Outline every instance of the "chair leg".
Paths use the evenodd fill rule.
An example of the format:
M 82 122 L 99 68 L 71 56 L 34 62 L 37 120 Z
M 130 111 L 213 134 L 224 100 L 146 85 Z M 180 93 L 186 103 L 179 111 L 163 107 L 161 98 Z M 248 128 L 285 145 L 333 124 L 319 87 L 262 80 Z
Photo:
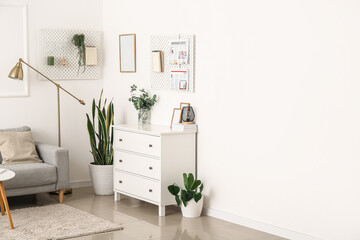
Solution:
M 11 216 L 9 207 L 5 191 L 4 187 L 2 182 L 0 182 L 0 190 L 1 194 L 5 207 L 7 214 L 11 229 L 15 229 L 14 228 Z
M 63 202 L 64 194 L 64 190 L 59 190 L 59 203 L 62 204 Z
M 4 204 L 1 194 L 0 195 L 0 201 L 1 215 L 5 215 Z

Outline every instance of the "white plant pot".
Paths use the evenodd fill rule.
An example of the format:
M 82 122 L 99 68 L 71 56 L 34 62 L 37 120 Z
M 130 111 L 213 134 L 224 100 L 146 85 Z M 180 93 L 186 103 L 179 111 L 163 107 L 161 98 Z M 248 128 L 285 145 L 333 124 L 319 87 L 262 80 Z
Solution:
M 203 200 L 204 196 L 202 196 L 202 198 L 196 203 L 194 199 L 192 199 L 188 202 L 186 208 L 183 204 L 182 202 L 181 206 L 181 209 L 183 217 L 191 218 L 195 218 L 200 216 L 202 211 L 203 205 Z
M 96 195 L 109 195 L 113 194 L 113 165 L 97 165 L 89 163 L 89 170 L 92 183 L 94 191 Z

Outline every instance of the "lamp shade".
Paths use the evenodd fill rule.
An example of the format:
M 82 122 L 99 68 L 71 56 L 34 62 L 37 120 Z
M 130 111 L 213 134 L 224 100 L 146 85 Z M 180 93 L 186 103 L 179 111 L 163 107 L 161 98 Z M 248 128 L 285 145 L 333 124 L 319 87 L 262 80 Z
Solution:
M 18 62 L 15 67 L 11 70 L 8 76 L 9 78 L 23 80 L 23 71 L 21 62 Z

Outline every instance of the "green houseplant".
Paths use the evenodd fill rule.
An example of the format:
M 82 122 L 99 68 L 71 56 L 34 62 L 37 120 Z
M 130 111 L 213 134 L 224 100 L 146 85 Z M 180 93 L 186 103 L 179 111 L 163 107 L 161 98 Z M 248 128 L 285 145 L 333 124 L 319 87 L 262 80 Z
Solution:
M 87 128 L 89 135 L 91 149 L 91 153 L 93 157 L 93 162 L 89 164 L 89 169 L 95 193 L 98 195 L 108 195 L 112 194 L 113 188 L 113 157 L 114 153 L 113 146 L 113 130 L 111 126 L 114 122 L 114 107 L 111 100 L 106 108 L 107 98 L 102 106 L 102 97 L 103 91 L 101 91 L 100 97 L 97 106 L 94 98 L 92 104 L 92 119 L 87 113 Z
M 187 174 L 183 172 L 183 177 L 184 185 L 185 189 L 183 189 L 176 184 L 168 185 L 168 189 L 171 194 L 175 196 L 175 199 L 178 206 L 182 205 L 181 206 L 182 213 L 184 217 L 191 217 L 189 218 L 200 217 L 203 204 L 203 198 L 202 193 L 204 185 L 201 180 L 195 179 L 192 173 Z
M 79 66 L 78 71 L 78 75 L 80 69 L 82 65 L 83 67 L 83 73 L 85 70 L 85 38 L 84 34 L 75 34 L 72 39 L 73 44 L 78 48 L 78 58 L 79 56 L 78 63 Z
M 152 106 L 154 106 L 157 101 L 156 98 L 157 96 L 155 95 L 154 94 L 152 98 L 144 89 L 137 90 L 137 87 L 134 83 L 131 87 L 130 85 L 131 91 L 130 89 L 131 97 L 127 101 L 132 102 L 136 110 L 138 110 L 138 124 L 141 124 L 140 125 L 149 123 L 149 112 Z

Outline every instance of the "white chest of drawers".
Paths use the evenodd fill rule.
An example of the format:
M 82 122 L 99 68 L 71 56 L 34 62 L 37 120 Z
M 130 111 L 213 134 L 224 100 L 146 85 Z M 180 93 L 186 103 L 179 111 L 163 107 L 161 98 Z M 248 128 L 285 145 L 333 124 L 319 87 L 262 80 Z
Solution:
M 165 206 L 168 205 L 176 204 L 174 197 L 167 191 L 167 186 L 174 183 L 183 184 L 182 173 L 195 173 L 196 155 L 196 131 L 174 131 L 167 126 L 149 125 L 142 126 L 134 125 L 114 125 L 114 191 L 115 201 L 120 201 L 120 194 L 124 194 L 159 206 L 159 216 L 165 216 Z

